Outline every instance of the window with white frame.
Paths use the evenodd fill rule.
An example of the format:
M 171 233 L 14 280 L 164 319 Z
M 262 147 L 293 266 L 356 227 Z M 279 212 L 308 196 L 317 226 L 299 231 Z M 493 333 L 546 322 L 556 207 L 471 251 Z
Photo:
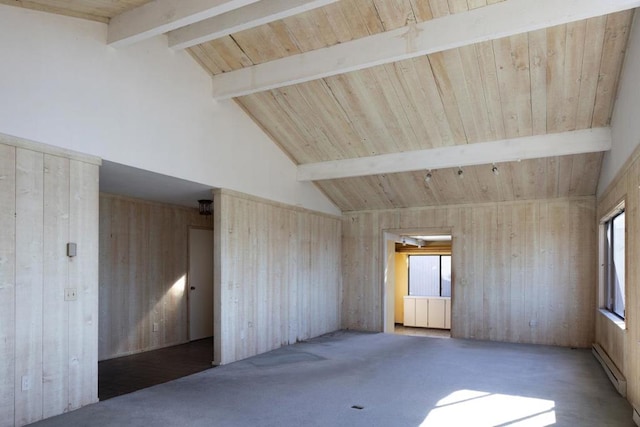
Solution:
M 605 267 L 604 282 L 604 286 L 605 308 L 623 319 L 625 318 L 625 265 L 626 261 L 625 254 L 625 216 L 624 205 L 620 206 L 604 222 L 604 261 Z

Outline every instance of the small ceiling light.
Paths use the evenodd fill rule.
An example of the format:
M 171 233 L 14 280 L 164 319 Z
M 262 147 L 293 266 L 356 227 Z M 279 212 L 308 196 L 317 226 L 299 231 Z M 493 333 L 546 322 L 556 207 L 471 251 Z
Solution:
M 461 179 L 465 178 L 464 177 L 464 173 L 461 167 L 459 167 L 459 169 L 457 173 L 458 177 Z
M 200 215 L 212 215 L 212 200 L 203 199 L 199 200 L 198 199 L 199 207 L 199 211 Z
M 432 178 L 432 174 L 430 170 L 429 170 L 425 176 L 424 178 L 424 182 L 428 184 L 431 180 Z
M 406 239 L 404 238 L 402 238 L 402 245 L 405 246 L 406 246 Z
M 493 169 L 491 169 L 494 175 L 498 176 L 499 174 L 499 170 L 495 164 L 494 163 L 492 168 Z

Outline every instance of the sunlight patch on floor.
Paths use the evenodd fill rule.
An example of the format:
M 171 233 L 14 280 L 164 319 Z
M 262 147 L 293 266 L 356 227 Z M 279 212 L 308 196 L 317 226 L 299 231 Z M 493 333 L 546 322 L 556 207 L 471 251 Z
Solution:
M 550 400 L 513 395 L 498 394 L 472 390 L 459 390 L 445 397 L 438 402 L 435 409 L 431 410 L 420 427 L 430 427 L 466 425 L 480 427 L 541 427 L 554 425 L 556 421 L 555 414 L 555 402 Z

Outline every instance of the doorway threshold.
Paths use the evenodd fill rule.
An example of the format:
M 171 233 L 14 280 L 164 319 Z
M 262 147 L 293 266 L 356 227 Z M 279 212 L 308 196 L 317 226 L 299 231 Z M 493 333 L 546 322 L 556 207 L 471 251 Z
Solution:
M 419 327 L 406 327 L 401 324 L 395 324 L 394 334 L 413 336 L 427 337 L 438 338 L 450 338 L 451 336 L 450 330 L 446 329 L 423 328 Z

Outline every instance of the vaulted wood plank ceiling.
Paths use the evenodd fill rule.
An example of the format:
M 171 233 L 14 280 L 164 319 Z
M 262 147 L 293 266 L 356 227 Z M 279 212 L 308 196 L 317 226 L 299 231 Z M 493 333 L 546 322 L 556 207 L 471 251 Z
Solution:
M 626 11 L 472 45 L 235 98 L 241 107 L 262 127 L 296 164 L 303 164 L 449 146 L 609 126 L 633 12 Z M 409 172 L 317 181 L 317 185 L 344 211 L 590 195 L 595 194 L 602 158 L 601 152 L 497 164 L 499 175 L 492 173 L 492 165 L 465 167 L 462 180 L 456 168 L 433 171 L 431 181 L 424 181 L 426 171 Z M 340 0 L 329 5 L 194 46 L 188 51 L 210 74 L 216 75 L 365 37 L 409 25 L 498 3 L 494 0 Z M 13 2 L 2 0 L 0 2 L 51 8 L 100 17 L 113 17 L 146 1 L 90 1 L 86 0 Z
M 605 126 L 609 121 L 629 23 L 630 14 L 626 12 L 462 48 L 242 97 L 237 99 L 298 163 L 306 163 L 493 140 Z
M 241 97 L 236 100 L 297 164 L 349 158 L 607 126 L 610 120 L 632 12 L 622 12 L 497 40 Z M 319 186 L 343 211 L 591 195 L 595 194 L 603 154 L 594 153 L 499 164 L 499 175 L 494 175 L 489 166 L 464 167 L 464 179 L 458 179 L 457 169 L 433 170 L 431 182 L 425 183 L 425 171 L 319 181 Z M 207 70 L 216 74 L 327 46 L 451 13 L 463 11 L 487 2 L 407 1 L 342 1 L 326 7 L 195 47 L 191 52 Z

